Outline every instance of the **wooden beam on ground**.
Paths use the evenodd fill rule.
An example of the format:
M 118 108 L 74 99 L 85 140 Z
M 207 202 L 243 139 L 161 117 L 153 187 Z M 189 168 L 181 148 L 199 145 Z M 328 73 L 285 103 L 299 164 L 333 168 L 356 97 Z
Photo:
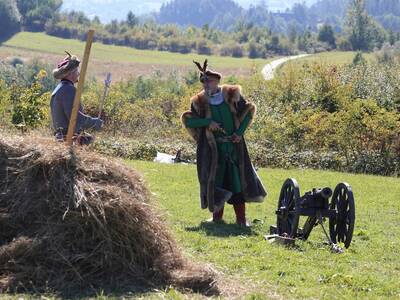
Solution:
M 281 236 L 277 234 L 272 234 L 274 235 L 265 235 L 264 237 L 268 242 L 272 243 L 276 243 L 287 246 L 291 247 L 295 246 L 295 239 L 289 237 Z
M 72 146 L 73 142 L 73 136 L 75 131 L 79 108 L 82 94 L 84 86 L 85 78 L 87 70 L 91 48 L 93 41 L 94 34 L 94 30 L 89 30 L 88 33 L 85 50 L 81 68 L 80 75 L 74 101 L 71 117 L 68 128 L 67 139 L 66 141 L 68 146 Z

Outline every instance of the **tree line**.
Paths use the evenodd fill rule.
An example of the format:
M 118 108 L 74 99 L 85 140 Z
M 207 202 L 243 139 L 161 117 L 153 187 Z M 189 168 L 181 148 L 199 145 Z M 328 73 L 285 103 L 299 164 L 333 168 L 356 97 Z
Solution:
M 33 31 L 44 31 L 46 22 L 47 22 L 57 15 L 62 5 L 62 0 L 0 0 L 0 37 L 22 30 Z
M 321 13 L 321 23 L 315 28 L 306 25 L 313 19 L 305 5 L 297 4 L 289 11 L 277 14 L 270 13 L 264 3 L 248 8 L 243 18 L 243 9 L 231 0 L 217 0 L 212 2 L 204 0 L 175 0 L 163 6 L 155 19 L 142 19 L 130 11 L 124 21 L 115 20 L 103 25 L 98 17 L 91 19 L 82 12 L 60 12 L 62 0 L 0 0 L 0 22 L 1 28 L 0 37 L 19 30 L 44 31 L 48 34 L 64 38 L 85 40 L 88 28 L 96 29 L 96 40 L 103 43 L 119 45 L 142 49 L 188 53 L 193 52 L 206 55 L 217 55 L 237 57 L 264 58 L 277 55 L 287 55 L 302 52 L 314 53 L 336 49 L 372 51 L 375 47 L 380 49 L 385 42 L 393 44 L 400 39 L 400 31 L 387 30 L 372 16 L 368 13 L 368 9 L 376 9 L 381 13 L 391 9 L 394 14 L 400 13 L 394 1 L 391 7 L 386 1 L 372 0 L 336 0 L 339 10 L 347 6 L 342 28 L 337 28 L 334 18 L 329 22 L 329 15 Z M 321 0 L 315 4 L 315 9 L 323 7 L 328 8 L 326 0 Z M 178 18 L 185 26 L 169 23 Z M 222 30 L 225 23 L 231 26 L 231 30 Z M 221 12 L 220 7 L 226 8 Z

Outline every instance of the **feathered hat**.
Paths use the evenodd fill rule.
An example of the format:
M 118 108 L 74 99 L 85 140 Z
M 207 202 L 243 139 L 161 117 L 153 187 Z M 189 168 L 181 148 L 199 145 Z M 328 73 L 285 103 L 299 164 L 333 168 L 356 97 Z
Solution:
M 193 61 L 194 63 L 198 68 L 200 72 L 199 78 L 200 80 L 200 82 L 204 83 L 205 81 L 211 79 L 209 78 L 214 78 L 220 80 L 222 77 L 221 73 L 215 72 L 217 71 L 209 70 L 207 69 L 208 65 L 208 60 L 206 59 L 203 64 L 203 66 L 201 66 L 201 64 L 199 62 Z
M 67 55 L 62 61 L 57 64 L 57 68 L 53 70 L 53 74 L 54 78 L 60 80 L 64 78 L 77 68 L 78 68 L 80 64 L 80 60 L 74 55 L 71 55 L 69 52 L 65 51 Z

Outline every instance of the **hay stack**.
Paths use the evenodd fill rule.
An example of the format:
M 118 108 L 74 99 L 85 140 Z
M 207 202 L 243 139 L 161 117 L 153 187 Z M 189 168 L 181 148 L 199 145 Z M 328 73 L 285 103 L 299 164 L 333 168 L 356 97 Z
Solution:
M 149 200 L 149 194 L 138 173 L 112 160 L 103 158 L 89 151 L 79 150 L 71 151 L 66 147 L 49 140 L 33 138 L 28 139 L 0 138 L 0 289 L 17 290 L 35 290 L 74 291 L 88 288 L 118 288 L 140 286 L 160 287 L 171 284 L 181 288 L 187 288 L 202 291 L 213 289 L 214 273 L 208 269 L 191 264 L 185 261 L 160 216 Z

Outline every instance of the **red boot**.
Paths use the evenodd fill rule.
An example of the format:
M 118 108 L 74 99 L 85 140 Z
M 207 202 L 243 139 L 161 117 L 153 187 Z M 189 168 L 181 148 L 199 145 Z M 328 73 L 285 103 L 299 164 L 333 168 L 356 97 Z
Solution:
M 241 226 L 246 227 L 250 227 L 250 224 L 246 221 L 245 204 L 246 203 L 242 203 L 238 204 L 233 204 L 236 216 L 236 223 Z

